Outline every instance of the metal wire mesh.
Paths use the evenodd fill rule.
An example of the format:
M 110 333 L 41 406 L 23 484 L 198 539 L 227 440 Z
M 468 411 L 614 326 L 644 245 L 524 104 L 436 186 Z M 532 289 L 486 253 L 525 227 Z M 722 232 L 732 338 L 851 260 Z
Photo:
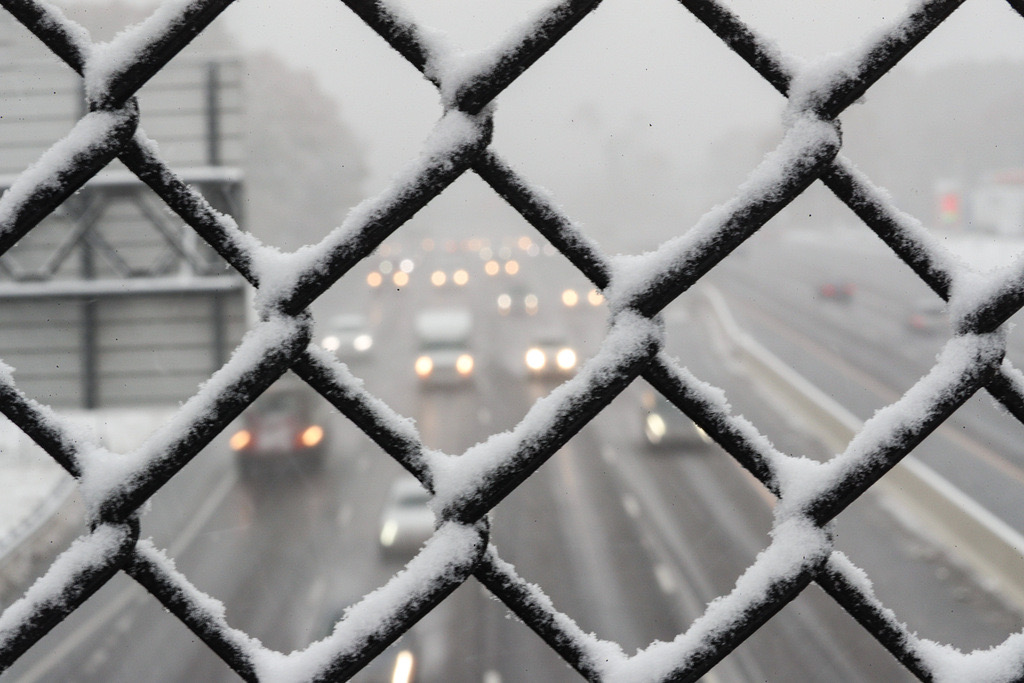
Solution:
M 459 83 L 446 82 L 421 31 L 377 0 L 345 0 L 350 9 L 441 90 L 447 108 L 414 174 L 394 184 L 294 265 L 285 283 L 264 286 L 270 255 L 164 164 L 141 128 L 134 94 L 225 8 L 230 0 L 195 0 L 169 4 L 114 44 L 97 50 L 83 30 L 50 6 L 30 0 L 0 0 L 0 4 L 84 79 L 89 113 L 0 199 L 0 255 L 117 157 L 256 289 L 260 320 L 235 354 L 163 429 L 127 457 L 117 477 L 95 475 L 101 446 L 84 442 L 58 415 L 21 392 L 10 375 L 0 373 L 0 410 L 78 480 L 88 506 L 91 529 L 54 562 L 43 581 L 0 615 L 0 671 L 7 667 L 120 571 L 135 579 L 246 680 L 276 680 L 289 671 L 312 671 L 315 681 L 349 678 L 471 576 L 475 577 L 586 679 L 637 680 L 641 671 L 660 680 L 697 680 L 812 583 L 819 585 L 916 676 L 929 681 L 936 673 L 916 639 L 858 578 L 858 570 L 831 547 L 830 523 L 977 391 L 984 388 L 1015 416 L 1024 421 L 1024 375 L 1004 359 L 1003 323 L 1024 304 L 1024 270 L 1003 271 L 978 298 L 953 302 L 957 332 L 935 367 L 899 400 L 881 411 L 890 428 L 859 433 L 846 451 L 818 468 L 814 491 L 790 487 L 790 457 L 773 449 L 746 420 L 729 414 L 698 379 L 661 352 L 658 312 L 693 285 L 817 179 L 823 183 L 941 298 L 948 301 L 959 273 L 934 239 L 841 156 L 837 117 L 962 4 L 955 0 L 920 2 L 889 31 L 833 72 L 809 78 L 733 13 L 714 0 L 680 0 L 684 6 L 789 101 L 787 135 L 743 191 L 679 240 L 667 241 L 650 261 L 662 266 L 626 270 L 600 252 L 576 225 L 490 148 L 493 99 L 600 4 L 595 0 L 557 2 L 509 43 L 495 47 Z M 399 416 L 368 392 L 334 357 L 311 346 L 308 306 L 463 173 L 476 173 L 608 297 L 613 318 L 603 347 L 581 374 L 535 406 L 493 458 L 462 457 L 458 482 Z M 139 539 L 139 508 L 288 368 L 295 372 L 437 496 L 441 512 L 436 535 L 385 592 L 370 595 L 354 607 L 332 636 L 290 655 L 272 652 L 230 624 L 152 542 Z M 632 657 L 608 658 L 605 643 L 580 630 L 506 563 L 488 540 L 487 514 L 639 376 L 665 395 L 778 497 L 772 541 L 731 594 L 716 602 L 675 641 L 655 644 Z M 1024 672 L 1024 649 L 1011 637 L 997 652 Z M 386 615 L 371 629 L 346 629 L 367 613 Z M 1024 2 L 1009 0 L 1015 11 L 1024 14 Z

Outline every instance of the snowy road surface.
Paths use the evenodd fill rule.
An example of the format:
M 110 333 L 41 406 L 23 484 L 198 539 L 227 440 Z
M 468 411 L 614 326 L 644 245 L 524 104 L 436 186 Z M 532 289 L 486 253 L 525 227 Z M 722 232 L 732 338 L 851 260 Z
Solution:
M 652 450 L 644 445 L 640 424 L 639 387 L 633 386 L 494 511 L 492 541 L 525 579 L 536 583 L 585 630 L 620 643 L 627 653 L 682 632 L 715 596 L 725 594 L 768 541 L 772 499 L 717 448 Z M 322 476 L 276 476 L 258 482 L 239 478 L 224 437 L 218 440 L 156 496 L 141 531 L 169 553 L 195 586 L 225 602 L 229 622 L 284 652 L 323 636 L 343 608 L 380 584 L 397 568 L 378 552 L 378 526 L 383 497 L 401 469 L 340 418 L 330 422 L 331 458 Z M 526 379 L 521 356 L 538 330 L 555 326 L 567 331 L 585 357 L 604 335 L 603 309 L 556 305 L 565 285 L 582 286 L 554 265 L 525 267 L 517 278 L 543 302 L 537 314 L 497 315 L 496 297 L 508 289 L 512 278 L 493 278 L 474 289 L 376 291 L 364 304 L 378 325 L 373 356 L 351 369 L 401 414 L 413 417 L 427 446 L 457 454 L 492 433 L 511 428 L 555 383 Z M 131 581 L 120 576 L 26 655 L 5 679 L 24 681 L 236 680 L 188 631 Z M 869 496 L 842 514 L 836 529 L 837 545 L 869 572 L 882 599 L 923 636 L 949 640 L 966 649 L 993 644 L 1020 627 L 1020 620 L 945 560 L 942 554 L 905 530 Z M 572 681 L 580 678 L 472 579 L 402 640 L 417 656 L 422 681 Z M 707 680 L 911 680 L 901 667 L 817 588 L 812 587 L 717 667 Z M 669 347 L 697 376 L 726 388 L 735 410 L 757 424 L 783 452 L 827 457 L 820 443 L 796 428 L 718 354 L 719 343 L 686 297 L 666 313 Z M 416 350 L 410 331 L 412 312 L 427 303 L 460 300 L 478 311 L 476 378 L 469 387 L 422 391 L 411 372 Z M 771 327 L 763 320 L 777 312 L 765 303 L 759 317 L 740 312 L 741 318 L 775 341 L 791 321 L 780 315 Z M 797 290 L 782 279 L 777 290 L 762 290 L 766 300 Z M 793 312 L 814 314 L 822 305 L 810 298 Z M 336 305 L 350 307 L 361 298 L 337 292 Z M 739 282 L 727 295 L 747 292 Z M 858 392 L 844 381 L 842 392 Z

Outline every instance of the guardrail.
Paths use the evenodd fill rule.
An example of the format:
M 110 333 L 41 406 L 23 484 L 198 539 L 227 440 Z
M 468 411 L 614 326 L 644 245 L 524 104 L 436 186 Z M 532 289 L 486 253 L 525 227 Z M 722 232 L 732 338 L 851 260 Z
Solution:
M 40 567 L 49 564 L 67 542 L 85 527 L 85 508 L 74 479 L 66 476 L 55 467 L 58 477 L 48 476 L 53 485 L 38 490 L 38 500 L 29 500 L 20 518 L 0 535 L 0 605 L 7 605 L 29 585 Z M 144 438 L 173 415 L 173 409 L 120 409 L 73 413 L 73 420 L 87 432 L 95 435 L 101 444 L 115 452 L 127 452 L 137 447 Z M 38 448 L 18 431 L 14 438 L 5 440 L 5 456 L 16 461 L 30 460 Z M 38 457 L 47 457 L 40 450 Z
M 914 456 L 908 455 L 887 473 L 876 485 L 878 492 L 897 501 L 902 510 L 914 516 L 918 529 L 934 542 L 938 543 L 983 579 L 982 584 L 1013 602 L 1018 609 L 1024 611 L 1024 537 Z M 703 289 L 715 321 L 730 346 L 730 351 L 756 381 L 762 382 L 812 427 L 832 452 L 840 453 L 863 426 L 863 422 L 756 341 L 737 323 L 721 293 L 712 286 Z
M 40 565 L 54 558 L 66 542 L 80 529 L 84 511 L 80 500 L 74 495 L 77 487 L 72 479 L 66 478 L 59 481 L 19 522 L 0 538 L 0 604 L 6 605 L 30 583 Z

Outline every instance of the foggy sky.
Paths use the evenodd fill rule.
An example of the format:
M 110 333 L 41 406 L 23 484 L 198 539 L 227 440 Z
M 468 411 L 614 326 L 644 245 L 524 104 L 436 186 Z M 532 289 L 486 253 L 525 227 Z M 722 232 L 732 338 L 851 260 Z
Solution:
M 712 166 L 739 150 L 721 148 L 750 142 L 751 131 L 781 131 L 782 98 L 674 0 L 607 0 L 497 99 L 494 148 L 525 177 L 551 191 L 573 217 L 605 234 L 627 230 L 616 210 L 626 211 L 622 198 L 630 198 L 629 214 L 650 222 L 664 216 L 686 223 L 729 195 L 708 198 L 694 188 L 695 181 L 723 171 Z M 361 191 L 371 196 L 383 190 L 389 179 L 416 157 L 442 109 L 433 87 L 337 0 L 239 0 L 218 19 L 247 48 L 274 50 L 293 66 L 309 69 L 339 106 L 342 117 L 366 151 L 369 175 Z M 789 55 L 809 60 L 856 45 L 906 12 L 906 0 L 861 0 L 854 2 L 734 0 L 725 4 Z M 970 0 L 889 75 L 967 60 L 1024 59 L 1024 22 L 1001 0 Z M 471 52 L 491 45 L 512 27 L 553 0 L 401 0 L 406 12 L 446 36 L 451 45 Z M 444 203 L 476 201 L 485 193 L 464 190 L 478 180 L 468 176 L 423 212 L 427 220 L 450 222 Z M 745 158 L 723 179 L 718 184 L 734 188 L 751 168 Z
M 736 127 L 776 121 L 782 100 L 677 3 L 670 0 L 608 0 L 498 99 L 496 140 L 499 150 L 534 173 L 554 177 L 600 159 L 584 140 L 593 140 L 594 127 L 607 135 L 631 130 L 639 144 L 676 147 L 680 156 L 696 153 L 695 141 L 712 139 Z M 281 50 L 290 62 L 313 69 L 327 90 L 341 102 L 342 114 L 362 140 L 372 141 L 373 186 L 384 181 L 419 151 L 420 143 L 441 112 L 433 88 L 338 2 L 281 2 L 273 0 L 245 0 L 228 9 L 223 19 L 244 44 Z M 806 59 L 846 48 L 903 13 L 906 3 L 899 0 L 866 0 L 851 2 L 733 0 L 731 9 L 789 53 Z M 939 64 L 953 59 L 1024 58 L 1024 22 L 1010 11 L 1005 2 L 975 0 L 966 3 L 911 56 L 905 68 Z M 404 3 L 408 12 L 449 35 L 452 43 L 470 51 L 488 45 L 526 15 L 551 0 L 418 0 Z

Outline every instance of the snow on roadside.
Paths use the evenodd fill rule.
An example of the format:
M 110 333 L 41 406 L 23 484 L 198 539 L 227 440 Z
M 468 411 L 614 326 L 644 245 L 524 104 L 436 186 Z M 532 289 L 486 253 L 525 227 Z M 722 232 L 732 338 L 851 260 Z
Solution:
M 4 492 L 0 499 L 0 557 L 21 539 L 15 538 L 35 514 L 45 508 L 49 498 L 57 493 L 68 476 L 61 467 L 12 423 L 0 417 L 0 489 Z
M 1024 234 L 1020 237 L 1012 237 L 992 235 L 970 234 L 953 234 L 945 235 L 940 238 L 946 247 L 966 264 L 975 270 L 982 273 L 1002 268 L 1016 261 L 1024 251 Z
M 6 419 L 0 418 L 0 488 L 4 493 L 0 498 L 0 554 L 18 540 L 12 537 L 37 511 L 48 507 L 52 496 L 58 494 L 70 477 L 63 469 L 15 425 Z M 91 412 L 69 412 L 64 416 L 86 433 L 96 434 L 95 441 L 118 453 L 131 452 L 174 413 L 175 409 L 129 409 L 125 408 Z
M 935 232 L 935 236 L 938 242 L 965 265 L 980 273 L 984 273 L 1006 267 L 1024 254 L 1024 234 L 1018 237 L 975 233 L 945 233 Z M 819 230 L 803 228 L 791 230 L 785 233 L 785 239 L 794 242 L 832 247 L 847 250 L 874 250 L 886 248 L 872 231 L 863 224 L 851 227 L 831 228 Z

